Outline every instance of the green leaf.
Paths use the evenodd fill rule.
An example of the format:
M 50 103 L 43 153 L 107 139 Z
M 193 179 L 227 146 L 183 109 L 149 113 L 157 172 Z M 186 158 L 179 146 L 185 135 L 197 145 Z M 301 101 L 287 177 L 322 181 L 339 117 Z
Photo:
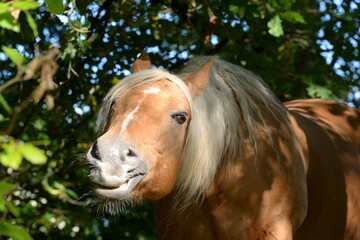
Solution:
M 10 59 L 12 62 L 19 66 L 23 65 L 25 61 L 25 59 L 19 52 L 12 48 L 6 47 L 5 46 L 1 48 Z
M 65 60 L 70 60 L 76 57 L 77 49 L 74 43 L 70 42 L 69 41 L 66 45 L 65 49 L 63 50 L 62 59 Z
M 26 17 L 29 25 L 33 32 L 34 36 L 34 37 L 38 37 L 39 34 L 37 29 L 37 25 L 35 21 L 29 12 L 26 12 Z
M 50 186 L 47 179 L 43 179 L 42 182 L 43 185 L 46 191 L 48 191 L 51 195 L 55 195 L 56 196 L 62 193 L 63 192 Z
M 65 186 L 57 181 L 56 181 L 53 183 L 54 187 L 55 187 L 60 190 L 62 191 L 66 191 L 66 190 Z
M 14 205 L 11 201 L 5 200 L 5 204 L 7 208 L 15 217 L 19 217 L 20 215 L 20 208 Z
M 54 214 L 46 213 L 44 215 L 39 218 L 36 219 L 35 222 L 40 224 L 44 226 L 49 230 L 53 227 L 52 226 L 51 219 L 55 219 L 57 217 Z
M 267 24 L 268 28 L 269 28 L 268 32 L 272 35 L 276 37 L 279 37 L 283 35 L 284 34 L 282 26 L 282 21 L 278 14 L 276 16 L 271 19 Z
M 0 15 L 0 27 L 3 28 L 19 33 L 20 31 L 20 26 L 17 22 L 16 24 L 14 17 L 13 17 L 10 12 L 5 12 L 1 14 Z
M 324 86 L 322 86 L 315 84 L 311 83 L 307 89 L 308 95 L 314 98 L 319 98 L 326 99 L 337 100 L 338 98 L 330 89 Z
M 306 22 L 301 14 L 297 12 L 292 11 L 288 11 L 280 14 L 282 18 L 283 19 L 284 19 L 289 22 L 295 23 L 299 23 L 306 24 Z
M 50 12 L 57 14 L 62 14 L 64 10 L 63 1 L 61 0 L 45 0 L 45 2 L 48 7 Z
M 271 0 L 269 1 L 272 6 L 276 8 L 287 10 L 291 8 L 292 4 L 292 0 Z
M 38 8 L 39 7 L 39 3 L 30 1 L 17 1 L 13 3 L 12 6 L 17 9 L 24 11 L 30 10 L 34 10 Z
M 229 11 L 233 13 L 234 14 L 238 14 L 236 15 L 243 16 L 245 13 L 245 9 L 244 7 L 240 7 L 235 5 L 231 5 L 229 8 Z
M 1 223 L 0 224 L 0 235 L 4 235 L 10 237 L 14 240 L 31 240 L 33 239 L 30 235 L 24 228 L 17 225 L 12 224 L 8 222 L 3 222 Z
M 13 189 L 14 186 L 15 185 L 8 182 L 3 181 L 1 182 L 0 183 L 0 197 L 4 196 Z
M 13 110 L 12 112 L 12 109 L 7 102 L 5 98 L 4 98 L 2 94 L 0 94 L 0 105 L 2 105 L 2 106 L 8 114 L 12 114 Z
M 0 212 L 4 212 L 6 210 L 5 205 L 5 201 L 7 200 L 2 197 L 0 197 Z
M 10 8 L 7 4 L 4 3 L 0 3 L 0 14 L 8 12 Z
M 26 143 L 18 146 L 19 150 L 24 158 L 26 159 L 33 164 L 42 164 L 46 163 L 47 159 L 47 157 L 43 151 L 32 144 Z
M 76 4 L 77 9 L 78 9 L 80 14 L 83 15 L 85 15 L 88 10 L 88 8 L 90 4 L 93 1 L 91 0 L 78 0 L 73 2 L 77 3 Z
M 20 153 L 15 149 L 12 151 L 6 150 L 1 153 L 0 156 L 0 161 L 4 166 L 13 168 L 13 169 L 17 170 L 19 167 L 22 161 L 22 157 Z
M 3 117 L 5 116 L 0 113 L 0 122 L 5 122 L 9 120 L 9 118 L 5 117 Z
M 69 196 L 74 199 L 78 199 L 79 197 L 76 192 L 72 191 L 71 189 L 67 189 L 66 191 Z

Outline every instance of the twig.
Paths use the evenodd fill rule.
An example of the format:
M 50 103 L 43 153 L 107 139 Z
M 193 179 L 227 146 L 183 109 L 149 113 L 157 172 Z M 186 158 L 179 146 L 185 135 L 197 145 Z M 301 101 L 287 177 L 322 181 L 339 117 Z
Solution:
M 18 71 L 15 77 L 10 80 L 6 82 L 2 85 L 0 87 L 0 93 L 5 89 L 10 86 L 18 82 L 23 81 L 22 75 L 24 74 L 24 70 L 18 70 Z
M 33 97 L 32 94 L 26 98 L 20 105 L 14 108 L 14 111 L 9 123 L 9 124 L 5 132 L 6 135 L 10 135 L 10 134 L 13 130 L 15 126 L 18 116 L 22 110 L 26 108 L 30 103 Z
M 72 27 L 76 32 L 83 33 L 88 33 L 92 31 L 88 30 L 84 30 L 77 28 L 74 26 L 69 22 L 70 27 Z
M 46 92 L 55 89 L 55 85 L 53 81 L 53 77 L 59 67 L 55 61 L 60 54 L 60 49 L 54 48 L 49 50 L 46 54 L 42 54 L 33 58 L 24 68 L 18 70 L 18 72 L 14 78 L 8 81 L 0 87 L 0 93 L 5 89 L 10 86 L 18 82 L 26 81 L 35 78 L 40 71 L 41 77 L 41 81 L 39 87 L 32 92 L 20 105 L 14 108 L 14 112 L 11 118 L 8 126 L 4 134 L 10 135 L 14 128 L 20 112 L 24 109 L 33 101 L 37 104 L 44 96 Z M 46 94 L 47 104 L 49 110 L 53 108 L 53 98 L 50 94 Z

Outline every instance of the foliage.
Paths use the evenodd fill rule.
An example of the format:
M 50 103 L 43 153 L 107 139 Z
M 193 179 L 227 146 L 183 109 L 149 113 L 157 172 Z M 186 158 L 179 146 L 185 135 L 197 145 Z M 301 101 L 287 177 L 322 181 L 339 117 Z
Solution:
M 203 0 L 101 0 L 97 1 L 87 0 L 38 0 L 1 0 L 0 5 L 0 85 L 0 235 L 17 239 L 156 239 L 150 202 L 127 215 L 114 219 L 97 216 L 88 205 L 90 198 L 88 194 L 90 187 L 87 179 L 82 157 L 94 139 L 95 118 L 103 97 L 112 85 L 128 74 L 132 63 L 142 48 L 150 52 L 154 65 L 177 71 L 193 55 L 212 54 L 244 67 L 260 75 L 282 100 L 311 97 L 320 97 L 341 100 L 360 107 L 359 86 L 360 64 L 358 46 L 360 26 L 358 0 L 343 1 L 275 0 L 265 1 Z

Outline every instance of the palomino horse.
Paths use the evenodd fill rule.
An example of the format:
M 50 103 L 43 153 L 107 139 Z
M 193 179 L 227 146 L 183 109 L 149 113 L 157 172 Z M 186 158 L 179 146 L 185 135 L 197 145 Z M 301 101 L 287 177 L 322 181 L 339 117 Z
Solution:
M 162 70 L 151 70 L 151 62 L 145 52 L 133 64 L 133 74 L 125 78 L 111 89 L 105 98 L 97 122 L 101 134 L 87 154 L 90 165 L 90 177 L 93 182 L 99 210 L 115 214 L 144 199 L 153 200 L 159 239 L 195 239 L 288 240 L 292 239 L 321 240 L 360 239 L 360 113 L 355 109 L 336 102 L 318 99 L 293 101 L 282 105 L 262 80 L 244 69 L 216 58 L 198 57 L 191 60 L 178 76 Z

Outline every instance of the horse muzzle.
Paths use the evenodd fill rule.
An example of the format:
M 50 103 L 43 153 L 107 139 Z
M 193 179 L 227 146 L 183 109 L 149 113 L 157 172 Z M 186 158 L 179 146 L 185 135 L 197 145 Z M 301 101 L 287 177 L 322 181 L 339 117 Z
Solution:
M 142 180 L 147 176 L 148 170 L 148 166 L 141 158 L 139 153 L 135 149 L 124 143 L 116 144 L 107 144 L 97 140 L 90 149 L 87 155 L 88 162 L 90 165 L 90 178 L 94 184 L 94 193 L 99 197 L 103 199 L 116 199 L 121 200 L 129 197 L 131 193 Z

